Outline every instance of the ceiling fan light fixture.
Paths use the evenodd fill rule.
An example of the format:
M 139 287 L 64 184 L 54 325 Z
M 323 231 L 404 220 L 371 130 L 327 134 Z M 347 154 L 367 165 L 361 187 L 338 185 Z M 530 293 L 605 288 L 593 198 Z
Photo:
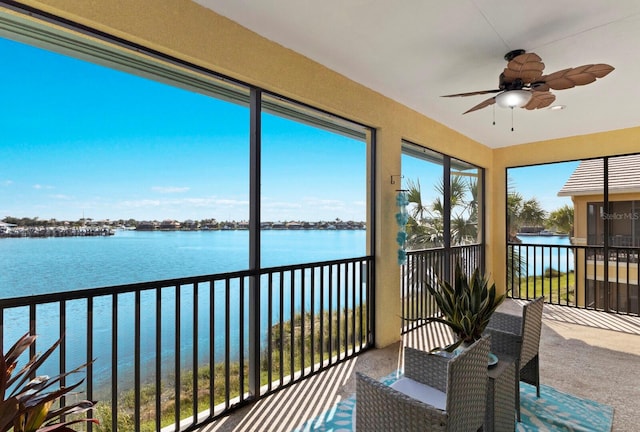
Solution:
M 500 107 L 507 108 L 520 108 L 526 105 L 530 100 L 532 96 L 532 92 L 525 90 L 510 90 L 502 92 L 495 97 L 497 103 Z

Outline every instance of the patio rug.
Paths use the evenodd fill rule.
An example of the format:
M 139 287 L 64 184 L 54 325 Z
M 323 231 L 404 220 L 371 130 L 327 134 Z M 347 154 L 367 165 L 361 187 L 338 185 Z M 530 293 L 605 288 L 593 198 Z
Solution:
M 521 382 L 521 422 L 516 424 L 516 432 L 540 431 L 587 432 L 611 432 L 613 417 L 613 408 L 609 406 L 558 391 L 551 387 L 541 384 L 541 398 L 536 398 L 535 387 Z M 341 432 L 352 431 L 352 415 L 355 404 L 355 394 L 337 404 L 317 417 L 306 422 L 294 431 L 320 431 Z M 393 373 L 381 380 L 388 385 L 399 378 L 397 373 Z

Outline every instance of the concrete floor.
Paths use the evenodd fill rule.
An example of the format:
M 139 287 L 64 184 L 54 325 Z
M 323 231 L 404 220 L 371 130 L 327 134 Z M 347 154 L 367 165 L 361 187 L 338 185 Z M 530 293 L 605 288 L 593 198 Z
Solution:
M 540 352 L 540 366 L 541 382 L 564 392 L 614 406 L 613 432 L 632 432 L 638 430 L 637 419 L 640 397 L 640 318 L 614 315 L 555 306 L 545 305 Z M 237 411 L 228 416 L 202 428 L 202 432 L 279 431 L 286 432 L 291 431 L 308 419 L 315 417 L 355 392 L 355 371 L 361 371 L 375 378 L 380 378 L 402 367 L 401 347 L 405 345 L 421 349 L 429 349 L 435 345 L 444 345 L 449 337 L 447 331 L 432 325 L 405 335 L 402 341 L 382 349 L 370 350 L 344 363 Z M 515 311 L 519 307 L 518 303 L 509 301 L 502 309 Z

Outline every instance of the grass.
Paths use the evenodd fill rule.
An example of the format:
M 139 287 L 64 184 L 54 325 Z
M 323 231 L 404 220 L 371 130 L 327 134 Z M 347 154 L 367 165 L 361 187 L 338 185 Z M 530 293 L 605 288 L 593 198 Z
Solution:
M 271 382 L 278 386 L 280 381 L 286 383 L 283 378 L 335 356 L 355 350 L 361 337 L 366 341 L 367 329 L 366 305 L 356 311 L 343 309 L 340 313 L 325 314 L 296 314 L 293 320 L 271 326 L 272 351 L 270 357 L 267 349 L 261 353 L 260 370 L 260 379 L 263 386 Z M 211 403 L 210 388 L 213 388 L 213 406 L 225 403 L 227 396 L 232 399 L 249 390 L 248 385 L 249 368 L 246 362 L 242 368 L 239 362 L 229 363 L 229 382 L 225 380 L 226 370 L 224 362 L 214 364 L 213 373 L 209 365 L 204 365 L 197 370 L 197 409 L 195 414 L 193 409 L 195 389 L 193 370 L 182 370 L 179 393 L 180 409 L 179 419 L 183 419 L 212 408 Z M 148 384 L 141 387 L 140 402 L 140 430 L 144 432 L 156 431 L 156 389 L 154 384 Z M 122 393 L 118 399 L 117 431 L 135 430 L 135 393 L 132 389 Z M 174 423 L 176 406 L 175 381 L 168 379 L 160 389 L 160 426 L 164 427 Z M 113 411 L 109 402 L 100 402 L 93 415 L 101 421 L 95 429 L 106 432 L 112 432 L 112 421 Z M 329 335 L 329 324 L 333 330 Z M 213 387 L 209 386 L 213 377 Z M 355 328 L 351 327 L 355 320 Z M 356 345 L 352 343 L 355 337 Z
M 547 268 L 542 276 L 531 276 L 519 279 L 519 289 L 513 289 L 511 295 L 515 298 L 532 298 L 544 296 L 546 301 L 557 304 L 574 304 L 575 300 L 575 273 L 571 271 L 567 273 Z

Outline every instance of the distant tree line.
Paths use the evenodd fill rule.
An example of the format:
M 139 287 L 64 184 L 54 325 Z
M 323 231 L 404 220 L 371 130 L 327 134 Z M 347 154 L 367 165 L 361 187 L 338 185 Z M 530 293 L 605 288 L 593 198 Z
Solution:
M 26 228 L 44 228 L 64 226 L 71 227 L 102 226 L 107 226 L 113 228 L 139 228 L 143 227 L 183 229 L 218 229 L 248 227 L 248 221 L 219 221 L 214 218 L 195 220 L 190 219 L 181 221 L 166 219 L 161 221 L 157 220 L 137 220 L 132 218 L 128 219 L 108 220 L 95 220 L 91 218 L 81 218 L 74 221 L 53 219 L 41 219 L 37 217 L 16 217 L 8 216 L 0 221 L 8 224 Z M 265 222 L 260 223 L 264 227 L 278 227 L 287 228 L 298 227 L 302 228 L 319 227 L 327 227 L 357 229 L 364 228 L 366 223 L 359 221 L 342 221 L 339 217 L 331 221 L 320 221 L 314 222 L 289 220 L 291 221 Z
M 509 191 L 507 198 L 507 207 L 509 235 L 513 236 L 522 231 L 524 227 L 541 227 L 545 229 L 559 233 L 571 235 L 573 233 L 574 211 L 573 207 L 568 205 L 563 206 L 550 212 L 545 211 L 542 207 L 539 201 L 535 197 L 525 200 L 519 192 Z
M 431 202 L 423 202 L 421 187 L 419 180 L 408 180 L 407 185 L 409 219 L 406 226 L 407 240 L 406 246 L 408 250 L 424 249 L 442 246 L 444 241 L 444 184 L 442 180 L 434 186 L 438 196 Z M 451 177 L 450 192 L 450 231 L 452 245 L 461 245 L 475 243 L 478 237 L 478 185 L 476 179 L 455 175 Z
M 407 240 L 406 246 L 408 250 L 441 247 L 443 243 L 444 229 L 443 217 L 444 213 L 443 207 L 444 187 L 442 181 L 435 185 L 436 197 L 432 202 L 423 202 L 420 181 L 408 180 L 407 185 L 409 219 L 406 226 Z M 510 190 L 507 197 L 508 231 L 511 240 L 525 227 L 535 227 L 569 235 L 573 233 L 574 210 L 572 206 L 565 205 L 550 212 L 545 211 L 536 197 L 526 199 L 518 192 Z M 461 245 L 473 243 L 478 239 L 478 185 L 476 179 L 454 175 L 451 179 L 450 191 L 451 237 L 451 245 Z

